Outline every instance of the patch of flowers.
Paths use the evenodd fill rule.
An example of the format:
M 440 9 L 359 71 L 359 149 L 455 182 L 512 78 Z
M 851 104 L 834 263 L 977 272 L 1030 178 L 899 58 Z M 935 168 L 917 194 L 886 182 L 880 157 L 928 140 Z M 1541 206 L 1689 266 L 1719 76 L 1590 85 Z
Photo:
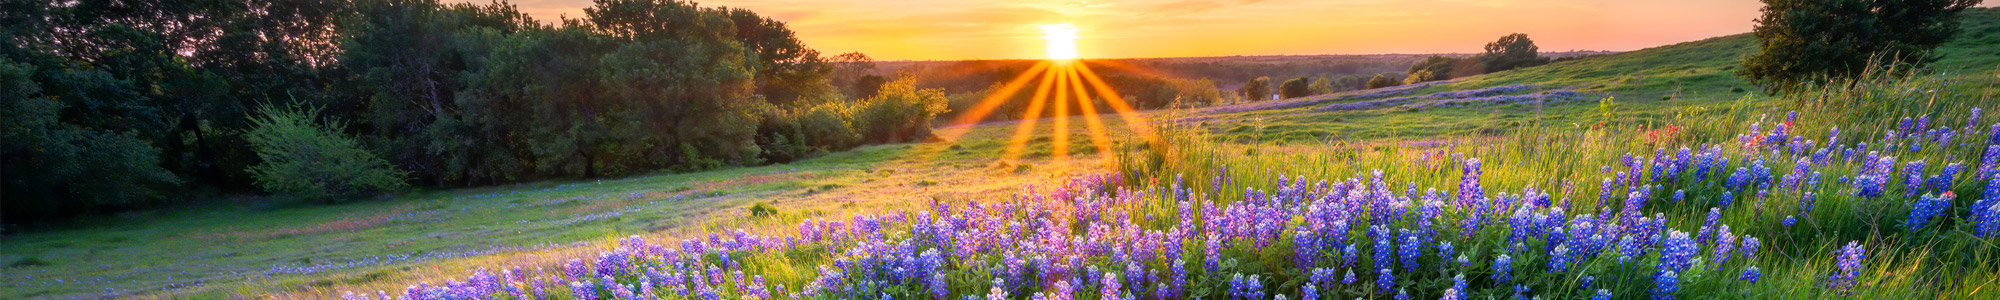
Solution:
M 463 280 L 417 284 L 399 292 L 348 293 L 347 299 L 1179 299 L 1477 299 L 1498 298 L 1683 299 L 1765 283 L 1766 272 L 1809 272 L 1819 294 L 1844 296 L 1869 287 L 1872 246 L 1852 240 L 1765 239 L 1780 218 L 1829 221 L 1846 216 L 1814 216 L 1816 203 L 1838 199 L 1851 206 L 1869 205 L 1905 217 L 1895 232 L 1966 230 L 1989 241 L 2000 210 L 1996 155 L 1951 155 L 1967 149 L 2000 149 L 2000 126 L 1934 125 L 1926 118 L 1910 121 L 1878 138 L 1856 138 L 1828 129 L 1822 142 L 1806 136 L 1793 115 L 1771 125 L 1757 124 L 1724 142 L 1627 155 L 1602 169 L 1605 179 L 1576 189 L 1597 194 L 1574 200 L 1571 192 L 1527 186 L 1516 190 L 1491 187 L 1483 160 L 1453 156 L 1447 163 L 1458 179 L 1426 188 L 1427 181 L 1394 182 L 1382 171 L 1328 179 L 1283 176 L 1240 191 L 1221 191 L 1238 179 L 1226 176 L 1130 186 L 1120 174 L 1083 176 L 1055 189 L 992 202 L 932 203 L 915 211 L 805 221 L 787 232 L 762 234 L 741 230 L 700 238 L 661 242 L 631 237 L 593 259 L 574 259 L 556 270 L 516 268 L 477 271 Z M 1820 258 L 1828 264 L 1759 269 L 1773 250 L 1779 259 Z M 1954 190 L 1974 190 L 1985 187 L 1980 200 L 1965 204 Z M 1984 160 L 1973 163 L 1950 161 L 1961 156 Z M 1815 246 L 1842 245 L 1830 253 Z

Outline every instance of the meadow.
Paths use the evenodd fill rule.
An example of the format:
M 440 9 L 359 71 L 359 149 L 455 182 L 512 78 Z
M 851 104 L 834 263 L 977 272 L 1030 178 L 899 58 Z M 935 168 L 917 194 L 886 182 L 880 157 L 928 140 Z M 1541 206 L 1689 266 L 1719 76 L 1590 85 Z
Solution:
M 1147 113 L 1161 138 L 1149 144 L 1141 133 L 1117 131 L 1117 152 L 1103 153 L 1077 142 L 1070 157 L 1051 157 L 1050 135 L 1066 134 L 1083 141 L 1082 127 L 1038 130 L 1022 160 L 997 160 L 1016 124 L 1005 122 L 941 129 L 971 132 L 950 141 L 870 146 L 787 164 L 611 179 L 413 192 L 383 200 L 321 206 L 250 202 L 132 214 L 66 229 L 8 237 L 0 247 L 0 298 L 95 298 L 604 299 L 642 296 L 676 299 L 1542 299 L 1883 298 L 1995 299 L 2000 267 L 2000 174 L 2000 61 L 2000 10 L 1969 10 L 1963 37 L 1939 50 L 1950 54 L 1923 75 L 1874 77 L 1796 95 L 1768 96 L 1731 75 L 1736 59 L 1755 48 L 1752 36 L 1730 36 L 1441 82 L 1258 103 Z

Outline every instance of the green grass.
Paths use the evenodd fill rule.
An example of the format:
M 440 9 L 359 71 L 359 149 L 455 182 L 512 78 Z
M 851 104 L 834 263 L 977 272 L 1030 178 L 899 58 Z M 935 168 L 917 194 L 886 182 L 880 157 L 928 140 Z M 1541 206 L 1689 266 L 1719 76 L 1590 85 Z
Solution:
M 595 253 L 611 239 L 628 235 L 681 236 L 739 228 L 766 228 L 814 217 L 900 209 L 931 200 L 995 199 L 1034 184 L 1050 185 L 1070 175 L 1103 171 L 1080 121 L 1071 121 L 1071 158 L 1053 158 L 1046 121 L 1020 160 L 997 160 L 1007 146 L 1013 123 L 981 124 L 954 142 L 870 146 L 790 164 L 601 180 L 563 181 L 468 189 L 416 191 L 385 200 L 322 206 L 275 204 L 253 199 L 118 216 L 72 228 L 14 234 L 0 241 L 0 299 L 94 297 L 108 290 L 140 298 L 334 297 L 341 291 L 397 289 L 414 282 L 461 277 L 473 268 L 512 265 L 542 266 Z M 1658 146 L 1723 140 L 1768 113 L 1800 107 L 1843 128 L 1880 128 L 1911 111 L 1960 111 L 1967 106 L 1991 107 L 2000 73 L 2000 9 L 1969 11 L 1963 37 L 1941 48 L 1932 81 L 1895 83 L 1962 97 L 1859 107 L 1877 113 L 1857 117 L 1762 94 L 1733 75 L 1738 59 L 1756 49 L 1753 37 L 1734 35 L 1467 78 L 1419 90 L 1417 94 L 1518 84 L 1574 89 L 1613 100 L 1405 110 L 1389 109 L 1319 113 L 1307 108 L 1226 114 L 1174 131 L 1182 149 L 1206 149 L 1198 152 L 1149 152 L 1152 158 L 1128 157 L 1121 167 L 1136 178 L 1178 175 L 1201 178 L 1227 172 L 1237 180 L 1223 192 L 1263 185 L 1280 175 L 1343 178 L 1374 169 L 1390 170 L 1391 180 L 1435 186 L 1452 185 L 1457 171 L 1408 159 L 1421 151 L 1451 150 L 1487 159 L 1491 192 L 1530 186 L 1559 187 L 1564 196 L 1583 196 L 1604 175 L 1599 168 L 1628 153 L 1648 153 Z M 1957 239 L 1896 236 L 1889 252 L 1869 264 L 1877 286 L 1862 296 L 1923 295 L 1954 297 L 1994 291 L 1964 289 L 1994 283 L 1990 253 L 1966 250 L 1994 246 Z M 1771 239 L 1788 238 L 1787 251 L 1822 254 L 1844 239 L 1889 239 L 1855 231 L 1870 220 L 1838 218 L 1840 214 L 1893 210 L 1890 205 L 1832 201 L 1829 212 L 1803 222 L 1827 225 L 1808 232 L 1784 232 L 1764 219 L 1733 216 L 1725 221 Z M 1810 287 L 1828 260 L 1767 261 L 1769 286 L 1697 285 L 1689 288 L 1709 292 L 1735 290 L 1752 298 L 1805 298 L 1825 296 Z M 309 275 L 260 276 L 272 266 L 336 262 L 375 256 L 458 252 L 468 249 L 538 247 L 495 254 L 333 270 Z M 760 261 L 751 268 L 778 274 L 807 274 L 818 261 Z M 1680 228 L 1700 207 L 1668 209 Z M 1670 125 L 1680 132 L 1665 141 L 1642 138 Z M 749 219 L 755 205 L 768 205 L 776 216 Z M 1156 121 L 1186 117 L 1185 112 L 1149 112 Z M 1985 263 L 1985 270 L 1952 269 L 1960 262 Z M 1447 148 L 1414 145 L 1410 141 L 1442 142 Z M 1933 294 L 1942 285 L 1967 294 Z M 1108 128 L 1125 128 L 1117 118 L 1106 118 Z M 1121 142 L 1119 149 L 1151 149 Z M 581 218 L 618 211 L 618 217 Z M 1691 186 L 1690 191 L 1713 191 L 1713 187 Z M 804 278 L 772 278 L 794 283 Z
M 251 199 L 124 215 L 67 228 L 14 235 L 0 241 L 0 260 L 10 264 L 0 270 L 0 299 L 94 297 L 110 291 L 126 296 L 215 298 L 276 296 L 325 298 L 343 290 L 398 290 L 411 282 L 462 274 L 475 267 L 502 264 L 544 265 L 594 253 L 612 239 L 631 235 L 674 236 L 794 223 L 803 218 L 845 216 L 856 212 L 891 210 L 935 199 L 997 198 L 1017 191 L 1019 186 L 1054 183 L 1072 174 L 1101 169 L 1079 119 L 1071 122 L 1072 158 L 1052 159 L 1048 136 L 1055 131 L 1044 121 L 1035 133 L 1040 139 L 1026 148 L 1027 159 L 997 161 L 1015 127 L 1011 124 L 976 125 L 955 143 L 873 145 L 789 164 L 597 180 L 552 181 L 494 187 L 414 191 L 385 200 L 356 201 L 334 205 L 306 205 Z M 496 250 L 496 254 L 337 269 L 305 275 L 263 276 L 274 266 L 334 263 L 376 257 Z M 776 215 L 752 218 L 755 208 L 762 207 Z M 1124 127 L 1116 118 L 1106 118 L 1107 126 Z

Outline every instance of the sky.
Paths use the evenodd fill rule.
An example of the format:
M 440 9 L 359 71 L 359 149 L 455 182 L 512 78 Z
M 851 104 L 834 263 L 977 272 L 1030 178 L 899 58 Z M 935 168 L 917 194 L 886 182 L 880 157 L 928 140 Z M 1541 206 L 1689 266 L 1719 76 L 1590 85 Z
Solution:
M 1527 33 L 1543 51 L 1594 50 L 1626 51 L 1751 31 L 1762 3 L 1756 0 L 1098 0 L 697 0 L 704 7 L 724 6 L 744 8 L 787 23 L 807 45 L 827 55 L 858 51 L 878 60 L 1039 59 L 1045 56 L 1044 24 L 1070 24 L 1077 29 L 1077 53 L 1083 58 L 1122 58 L 1263 55 L 1418 53 L 1469 53 L 1481 51 L 1484 44 L 1510 33 Z M 580 19 L 592 0 L 511 0 L 519 9 L 546 23 L 564 16 Z M 447 0 L 484 3 L 491 0 Z

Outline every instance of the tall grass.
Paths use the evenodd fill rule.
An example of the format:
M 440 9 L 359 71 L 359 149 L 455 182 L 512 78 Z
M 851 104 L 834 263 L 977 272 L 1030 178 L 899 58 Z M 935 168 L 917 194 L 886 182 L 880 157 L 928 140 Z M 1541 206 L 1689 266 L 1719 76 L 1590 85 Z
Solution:
M 1736 279 L 1741 269 L 1681 273 L 1681 295 L 1697 297 L 1803 298 L 1839 295 L 1826 281 L 1835 269 L 1832 253 L 1850 241 L 1861 241 L 1868 252 L 1857 298 L 1891 298 L 1895 297 L 1993 299 L 2000 292 L 1986 286 L 2000 281 L 2000 248 L 1992 237 L 1975 237 L 1969 217 L 1975 201 L 1995 197 L 1978 170 L 1990 141 L 1993 118 L 1973 115 L 1976 108 L 1991 112 L 1999 103 L 1992 95 L 1949 92 L 1951 87 L 1988 86 L 1993 83 L 1960 82 L 1958 77 L 1891 68 L 1794 94 L 1770 98 L 1750 96 L 1718 107 L 1688 107 L 1660 124 L 1627 124 L 1616 115 L 1616 102 L 1608 101 L 1597 124 L 1528 124 L 1505 136 L 1459 136 L 1363 143 L 1334 143 L 1285 151 L 1270 151 L 1259 146 L 1219 142 L 1191 128 L 1172 128 L 1168 145 L 1119 153 L 1118 169 L 1130 183 L 1158 182 L 1173 178 L 1226 178 L 1218 184 L 1191 184 L 1187 187 L 1222 203 L 1243 201 L 1244 190 L 1276 190 L 1283 186 L 1281 178 L 1337 181 L 1367 178 L 1377 170 L 1392 183 L 1447 190 L 1460 182 L 1465 159 L 1476 158 L 1483 162 L 1482 184 L 1487 192 L 1546 191 L 1573 214 L 1617 212 L 1628 188 L 1600 191 L 1601 180 L 1618 176 L 1628 155 L 1646 164 L 1688 147 L 1698 153 L 1706 147 L 1721 147 L 1730 161 L 1706 178 L 1644 179 L 1657 200 L 1682 191 L 1685 201 L 1656 201 L 1644 211 L 1667 215 L 1667 227 L 1694 232 L 1723 193 L 1730 193 L 1738 204 L 1720 209 L 1721 221 L 1738 234 L 1763 238 L 1764 253 L 1748 264 L 1760 267 L 1763 283 L 1750 284 Z M 1799 155 L 1780 149 L 1744 147 L 1744 135 L 1763 135 L 1782 124 L 1791 135 L 1823 147 L 1836 137 L 1840 146 L 1872 145 L 1853 156 L 1876 150 L 1896 158 L 1894 177 L 1910 162 L 1924 161 L 1929 175 L 1951 163 L 1967 164 L 1947 188 L 1918 192 L 1932 195 L 1949 191 L 1957 195 L 1939 222 L 1920 230 L 1903 225 L 1918 197 L 1894 188 L 1883 197 L 1858 197 L 1852 179 L 1861 170 L 1854 156 L 1810 167 L 1821 175 L 1819 184 L 1787 189 L 1727 186 L 1721 179 L 1761 158 L 1774 176 L 1786 175 Z M 1624 298 L 1644 293 L 1651 274 L 1600 261 L 1594 266 L 1611 268 L 1596 279 Z M 1926 143 L 1921 150 L 1908 150 L 1912 142 L 1883 137 L 1889 134 L 1908 135 L 1908 124 L 1927 118 L 1954 131 L 1951 144 Z M 1575 276 L 1529 276 L 1526 286 L 1537 291 L 1577 287 Z M 1448 273 L 1406 281 L 1451 283 Z M 1801 206 L 1809 193 L 1815 199 L 1809 212 Z M 1516 260 L 1543 259 L 1527 252 Z M 1795 226 L 1782 225 L 1786 217 L 1797 218 Z

